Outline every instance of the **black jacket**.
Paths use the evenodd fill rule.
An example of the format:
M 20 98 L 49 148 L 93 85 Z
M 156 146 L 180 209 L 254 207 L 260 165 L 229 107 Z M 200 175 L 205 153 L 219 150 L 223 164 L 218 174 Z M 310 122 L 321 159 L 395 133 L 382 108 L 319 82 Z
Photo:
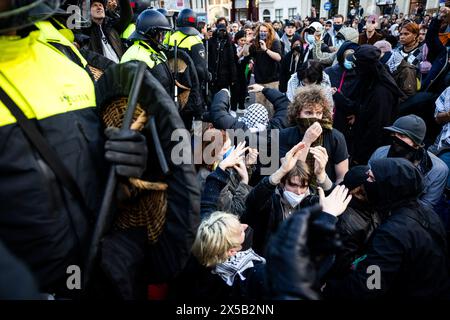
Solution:
M 283 215 L 283 210 L 281 201 L 281 192 L 276 192 L 277 187 L 269 182 L 269 177 L 265 177 L 254 187 L 247 197 L 246 204 L 247 208 L 246 213 L 242 216 L 241 221 L 252 227 L 254 231 L 253 242 L 253 248 L 259 255 L 264 255 L 270 237 L 277 229 L 280 223 L 284 220 Z M 314 195 L 309 195 L 303 199 L 297 208 L 303 208 L 311 206 L 318 203 L 318 196 Z
M 248 129 L 244 122 L 240 122 L 228 112 L 229 106 L 229 99 L 227 93 L 224 91 L 219 91 L 214 97 L 209 114 L 209 118 L 216 129 L 243 129 L 244 131 Z M 286 127 L 288 123 L 287 112 L 289 101 L 284 94 L 281 93 L 277 90 L 269 88 L 265 88 L 262 92 L 270 102 L 274 105 L 275 111 L 274 117 L 270 120 L 267 129 L 282 129 Z
M 287 84 L 292 74 L 296 73 L 298 68 L 303 64 L 304 55 L 303 46 L 299 46 L 300 48 L 300 53 L 296 54 L 296 50 L 292 50 L 285 55 L 281 61 L 281 66 L 279 84 L 279 90 L 284 93 L 287 91 Z M 298 57 L 298 59 L 295 58 Z
M 183 300 L 192 301 L 214 301 L 214 302 L 234 300 L 259 300 L 267 298 L 266 269 L 266 265 L 262 263 L 258 263 L 253 267 L 247 269 L 241 273 L 246 278 L 243 280 L 238 276 L 236 276 L 232 286 L 228 286 L 224 280 L 218 275 L 212 273 L 212 269 L 202 266 L 194 256 L 191 257 L 183 271 L 170 286 L 169 295 L 169 299 L 177 301 Z
M 388 217 L 375 231 L 369 243 L 365 258 L 360 261 L 355 270 L 342 280 L 329 281 L 325 289 L 326 296 L 332 298 L 367 299 L 382 298 L 405 299 L 418 298 L 422 299 L 445 298 L 450 298 L 448 254 L 444 228 L 440 219 L 433 210 L 424 207 L 416 201 L 423 188 L 421 174 L 408 160 L 396 158 L 394 159 L 382 159 L 372 162 L 371 167 L 375 178 L 375 182 L 365 184 L 369 200 L 373 202 L 379 212 L 388 213 Z M 369 289 L 367 283 L 374 283 L 369 279 L 375 272 L 369 270 L 372 265 L 380 269 L 380 289 Z
M 120 34 L 127 28 L 131 21 L 132 17 L 132 13 L 130 3 L 128 0 L 120 0 L 119 2 L 120 10 L 119 19 L 113 19 L 106 16 L 101 26 L 94 22 L 93 21 L 91 27 L 84 31 L 90 38 L 88 49 L 97 53 L 103 55 L 102 38 L 102 33 L 100 29 L 102 27 L 103 32 L 120 60 L 125 51 L 125 49 L 120 38 Z
M 236 82 L 237 78 L 237 74 L 235 60 L 235 50 L 234 46 L 228 37 L 225 39 L 219 39 L 217 31 L 212 38 L 208 42 L 208 69 L 212 76 L 212 85 L 217 91 L 221 88 L 227 87 Z
M 335 274 L 343 275 L 350 272 L 350 268 L 353 261 L 360 256 L 362 256 L 367 249 L 368 242 L 372 234 L 381 223 L 381 217 L 377 212 L 366 203 L 361 201 L 354 197 L 353 197 L 349 205 L 342 215 L 338 217 L 338 222 L 336 227 L 342 242 L 342 246 L 340 250 L 336 255 L 333 270 Z
M 367 74 L 365 77 L 366 80 L 360 84 L 359 96 L 353 101 L 339 93 L 334 94 L 333 98 L 343 111 L 348 114 L 356 114 L 356 119 L 353 128 L 353 135 L 352 139 L 353 143 L 352 152 L 352 162 L 360 164 L 366 164 L 372 153 L 379 147 L 387 143 L 388 136 L 384 133 L 383 128 L 392 124 L 395 119 L 398 112 L 398 103 L 401 93 L 395 81 L 383 65 L 377 64 L 376 69 L 376 76 L 369 80 Z

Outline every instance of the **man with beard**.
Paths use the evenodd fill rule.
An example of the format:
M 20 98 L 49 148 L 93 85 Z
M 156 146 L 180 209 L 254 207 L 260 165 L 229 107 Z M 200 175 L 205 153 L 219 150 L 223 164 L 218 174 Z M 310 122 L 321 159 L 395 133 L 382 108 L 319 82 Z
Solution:
M 398 157 L 407 159 L 415 165 L 424 177 L 423 181 L 424 187 L 423 193 L 419 196 L 419 202 L 430 207 L 434 207 L 438 203 L 446 184 L 448 172 L 448 168 L 443 161 L 430 152 L 425 150 L 423 142 L 426 132 L 426 124 L 421 118 L 415 115 L 407 115 L 396 120 L 393 125 L 384 129 L 391 132 L 392 141 L 391 145 L 381 147 L 376 150 L 370 158 L 370 162 L 377 159 Z
M 444 228 L 440 219 L 434 211 L 420 203 L 418 199 L 423 189 L 422 176 L 418 169 L 408 161 L 400 158 L 374 160 L 371 164 L 371 169 L 367 171 L 364 186 L 366 193 L 366 200 L 380 212 L 387 217 L 379 227 L 374 231 L 364 255 L 353 263 L 352 271 L 345 278 L 329 280 L 324 289 L 324 298 L 369 299 L 446 299 L 450 298 L 448 254 Z

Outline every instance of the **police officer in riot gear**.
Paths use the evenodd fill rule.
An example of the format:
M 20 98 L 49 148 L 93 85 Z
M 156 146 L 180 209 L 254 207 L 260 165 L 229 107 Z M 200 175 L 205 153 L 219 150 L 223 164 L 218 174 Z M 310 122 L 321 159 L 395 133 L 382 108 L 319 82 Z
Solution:
M 165 33 L 171 30 L 170 26 L 165 16 L 156 10 L 152 9 L 145 9 L 139 16 L 136 23 L 136 29 L 128 39 L 133 41 L 133 45 L 126 51 L 121 60 L 121 63 L 133 60 L 140 60 L 145 62 L 153 75 L 155 76 L 167 91 L 170 96 L 173 98 L 174 80 L 167 64 L 167 59 L 164 53 L 165 48 L 163 44 Z
M 176 31 L 172 34 L 168 40 L 169 46 L 174 47 L 176 42 L 177 47 L 188 52 L 195 65 L 198 77 L 202 88 L 204 101 L 206 101 L 206 84 L 210 77 L 208 70 L 206 56 L 206 50 L 202 40 L 197 29 L 197 14 L 191 9 L 186 8 L 181 11 L 178 16 L 176 21 L 177 27 Z
M 68 267 L 73 266 L 82 266 L 84 256 L 88 246 L 95 217 L 94 213 L 99 208 L 105 181 L 104 172 L 108 167 L 105 159 L 118 167 L 126 168 L 120 175 L 130 177 L 140 177 L 146 167 L 147 151 L 145 137 L 137 132 L 126 130 L 122 133 L 112 132 L 107 134 L 106 143 L 96 108 L 95 86 L 86 72 L 43 39 L 44 31 L 34 26 L 36 21 L 28 9 L 41 5 L 43 1 L 26 0 L 18 1 L 0 1 L 0 145 L 4 147 L 0 155 L 0 238 L 12 254 L 24 262 L 34 275 L 41 292 L 54 293 L 61 297 L 72 297 L 78 293 L 69 289 L 66 284 Z M 59 159 L 65 174 L 61 175 L 39 149 L 31 138 L 39 135 L 28 135 L 25 124 L 40 134 L 43 142 L 53 154 L 53 159 Z M 59 0 L 45 0 L 52 11 L 58 8 Z

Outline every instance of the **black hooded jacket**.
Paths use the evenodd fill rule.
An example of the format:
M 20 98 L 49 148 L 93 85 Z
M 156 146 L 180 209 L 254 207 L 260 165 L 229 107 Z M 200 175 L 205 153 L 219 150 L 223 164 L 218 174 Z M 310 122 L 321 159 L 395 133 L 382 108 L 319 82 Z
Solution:
M 352 152 L 352 162 L 356 164 L 366 164 L 374 151 L 379 147 L 388 143 L 387 138 L 383 131 L 383 127 L 390 126 L 395 119 L 398 112 L 398 103 L 401 93 L 395 81 L 384 66 L 378 61 L 379 55 L 379 49 L 371 45 L 363 45 L 354 52 L 357 59 L 357 69 L 360 79 L 360 88 L 358 96 L 353 99 L 349 99 L 339 92 L 333 96 L 335 101 L 346 114 L 356 114 L 356 120 L 354 124 L 352 136 L 353 145 Z
M 350 41 L 345 41 L 339 49 L 336 55 L 338 63 L 324 70 L 329 77 L 330 78 L 331 86 L 337 88 L 341 94 L 351 100 L 355 100 L 358 94 L 360 81 L 357 73 L 354 69 L 348 70 L 343 67 L 344 59 L 344 52 L 349 49 L 356 49 L 358 45 Z M 333 127 L 343 133 L 350 153 L 352 153 L 351 146 L 352 146 L 351 139 L 351 127 L 348 123 L 347 117 L 351 115 L 350 111 L 346 107 L 346 103 L 342 103 L 342 100 L 338 99 L 334 99 L 335 107 L 333 118 Z
M 215 90 L 228 87 L 237 80 L 237 74 L 235 60 L 235 49 L 233 44 L 229 38 L 227 33 L 224 33 L 224 38 L 221 37 L 221 33 L 217 29 L 208 43 L 208 67 L 209 71 L 212 75 L 212 84 Z
M 400 158 L 390 158 L 373 161 L 370 166 L 376 181 L 365 183 L 368 198 L 380 212 L 387 213 L 388 217 L 375 231 L 369 243 L 366 255 L 362 257 L 351 273 L 342 280 L 332 280 L 328 282 L 324 292 L 326 297 L 334 298 L 338 297 L 352 299 L 398 298 L 403 299 L 450 299 L 448 254 L 444 228 L 440 219 L 435 212 L 419 204 L 417 198 L 423 189 L 421 173 L 408 161 Z

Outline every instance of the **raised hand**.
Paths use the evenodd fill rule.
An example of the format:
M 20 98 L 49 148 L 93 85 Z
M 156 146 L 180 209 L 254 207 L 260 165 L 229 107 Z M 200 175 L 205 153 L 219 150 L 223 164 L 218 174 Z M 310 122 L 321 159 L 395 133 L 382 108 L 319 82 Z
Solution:
M 251 93 L 261 92 L 264 88 L 264 86 L 257 84 L 253 84 L 249 86 L 248 87 L 248 92 Z
M 335 187 L 331 193 L 326 197 L 325 197 L 323 189 L 319 187 L 318 189 L 319 193 L 319 201 L 323 211 L 336 217 L 337 217 L 343 213 L 347 207 L 352 197 L 352 196 L 348 194 L 348 190 L 344 185 L 340 185 Z
M 315 160 L 314 167 L 314 173 L 316 176 L 319 183 L 323 183 L 325 181 L 326 177 L 326 170 L 325 172 L 327 161 L 328 163 L 328 156 L 327 152 L 325 148 L 320 146 L 316 146 L 318 147 L 313 147 L 309 149 L 309 151 L 313 156 Z
M 259 154 L 258 150 L 253 148 L 248 148 L 249 152 L 246 157 L 245 162 L 246 165 L 249 166 L 256 164 L 257 160 L 257 158 Z
M 238 145 L 225 159 L 220 162 L 219 167 L 223 170 L 233 167 L 238 164 L 239 160 L 240 162 L 242 157 L 243 159 L 243 155 L 248 149 L 248 147 L 245 147 L 246 142 L 242 142 L 238 144 Z
M 322 133 L 322 128 L 319 122 L 314 122 L 306 131 L 302 140 L 305 144 L 310 145 L 316 141 Z
M 233 167 L 238 173 L 241 179 L 241 182 L 245 183 L 243 184 L 248 184 L 249 178 L 247 169 L 243 158 L 241 157 L 239 162 L 235 165 Z

